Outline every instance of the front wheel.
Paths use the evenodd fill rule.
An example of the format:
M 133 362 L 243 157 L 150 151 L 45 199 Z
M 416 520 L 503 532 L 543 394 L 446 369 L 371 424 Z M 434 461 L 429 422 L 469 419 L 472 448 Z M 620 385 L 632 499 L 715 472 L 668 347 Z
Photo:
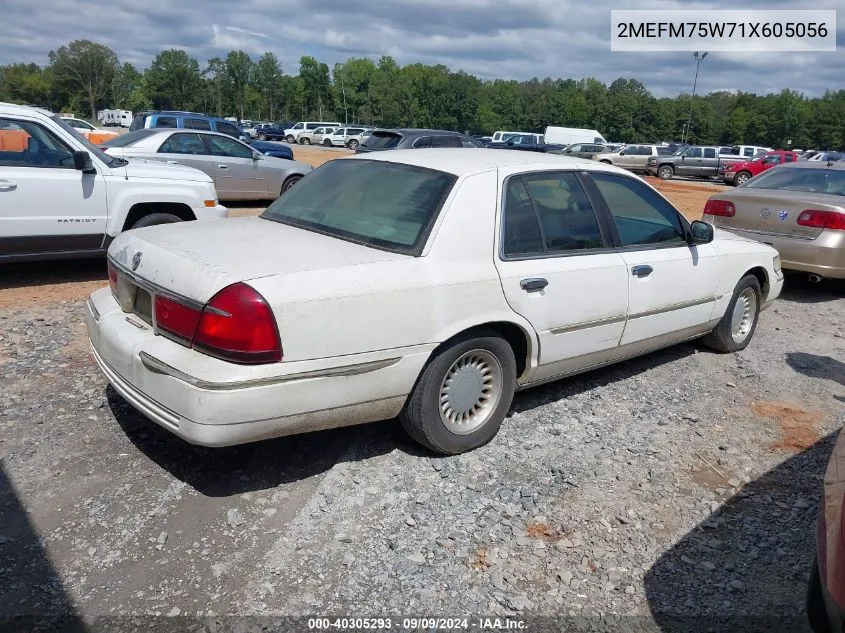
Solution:
M 296 143 L 295 142 L 296 140 L 294 136 L 292 135 L 287 135 L 286 137 L 286 141 L 290 144 Z
M 747 347 L 755 331 L 759 316 L 762 292 L 759 281 L 754 275 L 748 274 L 741 279 L 736 286 L 731 300 L 724 315 L 714 330 L 702 340 L 706 345 L 717 351 L 726 353 L 740 351 Z
M 266 134 L 262 133 L 261 132 L 258 136 L 259 140 L 264 141 L 268 140 Z
M 734 182 L 736 186 L 742 185 L 747 182 L 751 178 L 751 174 L 743 171 L 738 173 L 735 177 Z
M 664 165 L 659 168 L 657 173 L 659 178 L 663 180 L 667 180 L 671 179 L 674 175 L 674 169 L 668 165 Z
M 301 180 L 302 176 L 300 175 L 290 175 L 283 183 L 280 195 L 283 194 L 290 189 L 297 183 Z
M 328 139 L 327 139 L 323 141 L 323 145 L 327 147 L 331 147 L 332 146 L 332 142 Z
M 404 429 L 414 440 L 433 451 L 443 454 L 458 454 L 484 445 L 496 435 L 511 405 L 516 385 L 516 363 L 512 348 L 506 341 L 492 332 L 480 332 L 459 338 L 432 358 L 421 374 L 399 418 Z
M 173 214 L 165 213 L 153 213 L 143 217 L 133 224 L 132 229 L 141 228 L 155 225 L 171 223 L 182 222 L 181 218 Z
M 308 138 L 303 138 L 298 142 L 303 145 L 310 145 L 311 143 L 310 139 Z
M 359 142 L 355 139 L 351 139 L 348 143 L 348 148 L 353 150 L 358 148 L 357 147 L 359 146 Z

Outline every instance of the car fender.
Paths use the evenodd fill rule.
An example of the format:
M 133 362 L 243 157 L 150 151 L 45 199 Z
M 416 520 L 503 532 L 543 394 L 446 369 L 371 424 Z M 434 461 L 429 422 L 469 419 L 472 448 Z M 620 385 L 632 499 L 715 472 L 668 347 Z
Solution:
M 107 188 L 109 203 L 109 211 L 106 229 L 106 234 L 113 237 L 122 231 L 128 215 L 134 205 L 144 203 L 171 203 L 184 204 L 194 212 L 203 208 L 205 200 L 217 199 L 217 194 L 212 183 L 179 181 L 175 180 L 171 181 L 155 179 L 134 182 L 125 180 L 122 176 L 116 174 L 107 178 Z

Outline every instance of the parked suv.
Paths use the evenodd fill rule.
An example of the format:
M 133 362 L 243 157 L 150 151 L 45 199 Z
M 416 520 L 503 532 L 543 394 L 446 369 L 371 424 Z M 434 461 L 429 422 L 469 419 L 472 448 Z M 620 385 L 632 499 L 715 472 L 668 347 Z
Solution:
M 649 157 L 668 156 L 672 153 L 667 146 L 657 145 L 628 145 L 616 152 L 610 152 L 597 154 L 593 158 L 601 162 L 618 166 L 634 172 L 645 172 Z
M 330 146 L 347 147 L 354 150 L 366 140 L 372 132 L 370 129 L 362 127 L 344 127 L 336 130 L 330 135 L 323 138 L 323 145 Z
M 88 257 L 104 254 L 112 238 L 128 229 L 187 220 L 201 220 L 227 217 L 227 209 L 220 205 L 212 179 L 201 171 L 187 166 L 127 161 L 107 154 L 86 140 L 57 115 L 29 107 L 0 103 L 0 261 Z
M 306 130 L 298 134 L 296 138 L 297 143 L 304 145 L 314 144 L 318 145 L 322 144 L 324 139 L 332 133 L 333 133 L 337 126 L 321 126 L 311 130 Z
M 400 129 L 375 129 L 365 141 L 356 149 L 356 153 L 385 150 L 399 149 L 439 147 L 454 147 L 477 148 L 482 146 L 476 139 L 453 131 L 422 129 L 404 128 Z
M 129 131 L 133 131 L 145 128 L 181 128 L 219 132 L 247 142 L 250 140 L 250 136 L 232 122 L 217 117 L 213 117 L 199 113 L 176 111 L 147 111 L 136 114 L 130 126 Z
M 315 130 L 316 128 L 329 126 L 335 129 L 341 126 L 341 122 L 324 122 L 302 121 L 303 122 L 298 122 L 285 130 L 285 139 L 287 142 L 292 144 L 298 141 L 298 137 L 300 133 Z

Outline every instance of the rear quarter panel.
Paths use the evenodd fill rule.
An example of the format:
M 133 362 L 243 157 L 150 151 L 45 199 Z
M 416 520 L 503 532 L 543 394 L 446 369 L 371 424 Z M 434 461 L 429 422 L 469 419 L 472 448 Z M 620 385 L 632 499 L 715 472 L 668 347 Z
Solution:
M 285 359 L 291 361 L 341 356 L 442 342 L 470 327 L 492 321 L 508 321 L 521 326 L 525 332 L 533 334 L 529 325 L 511 310 L 505 301 L 493 258 L 497 189 L 497 173 L 492 171 L 471 176 L 459 181 L 443 208 L 421 257 L 406 256 L 397 261 L 379 262 L 256 279 L 248 282 L 270 302 L 278 321 Z

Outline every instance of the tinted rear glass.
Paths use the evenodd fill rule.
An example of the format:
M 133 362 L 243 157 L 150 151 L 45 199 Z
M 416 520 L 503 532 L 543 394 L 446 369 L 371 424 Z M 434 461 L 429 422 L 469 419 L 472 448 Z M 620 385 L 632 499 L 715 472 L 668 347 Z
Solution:
M 419 253 L 438 212 L 457 178 L 451 174 L 402 164 L 362 160 L 337 160 L 324 164 L 271 204 L 261 217 L 340 238 L 395 252 L 414 254 Z
M 373 149 L 388 149 L 397 147 L 402 138 L 400 134 L 389 132 L 373 132 L 367 139 L 364 144 L 365 147 Z
M 766 189 L 783 189 L 787 190 L 829 194 L 845 196 L 845 171 L 838 169 L 790 168 L 781 168 L 777 167 L 765 172 L 741 186 L 745 188 Z
M 106 146 L 119 148 L 130 146 L 142 139 L 160 133 L 154 129 L 139 129 L 113 138 L 102 144 Z
M 130 125 L 129 132 L 144 128 L 146 119 L 146 115 L 139 114 L 134 117 Z
M 156 120 L 155 127 L 162 128 L 177 128 L 177 119 L 174 117 L 169 117 L 159 116 Z
M 184 127 L 191 129 L 194 129 L 210 131 L 211 130 L 211 126 L 209 121 L 205 119 L 186 118 L 184 122 Z

